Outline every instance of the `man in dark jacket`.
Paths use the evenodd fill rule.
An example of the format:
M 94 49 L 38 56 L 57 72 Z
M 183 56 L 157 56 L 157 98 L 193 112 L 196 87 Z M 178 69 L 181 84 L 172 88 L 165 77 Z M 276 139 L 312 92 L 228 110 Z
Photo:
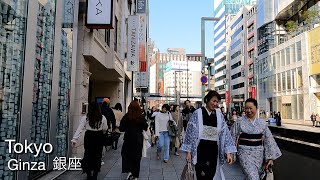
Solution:
M 187 125 L 189 120 L 191 116 L 195 110 L 194 107 L 191 106 L 191 102 L 188 100 L 187 100 L 183 103 L 185 104 L 185 108 L 182 110 L 182 114 L 183 124 L 184 131 L 186 131 Z
M 111 129 L 111 124 L 112 126 L 112 130 L 114 130 L 116 126 L 116 121 L 115 116 L 111 108 L 110 107 L 110 102 L 109 98 L 104 98 L 103 101 L 101 108 L 101 113 L 106 117 L 108 125 L 108 129 Z

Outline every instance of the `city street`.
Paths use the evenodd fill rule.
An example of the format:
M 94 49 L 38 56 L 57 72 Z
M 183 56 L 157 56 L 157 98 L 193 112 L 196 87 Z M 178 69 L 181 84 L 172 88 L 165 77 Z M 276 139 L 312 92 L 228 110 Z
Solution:
M 184 153 L 181 151 L 180 156 L 176 156 L 171 153 L 169 163 L 164 163 L 160 160 L 156 160 L 156 148 L 155 146 L 149 149 L 147 158 L 142 158 L 141 164 L 140 175 L 139 180 L 176 180 L 180 179 L 181 174 L 183 170 L 185 164 Z M 119 146 L 117 150 L 111 150 L 107 152 L 104 158 L 105 164 L 101 167 L 101 171 L 98 176 L 98 180 L 125 180 L 128 174 L 121 174 L 121 150 L 122 142 L 119 142 Z M 238 164 L 235 164 L 231 166 L 225 165 L 224 170 L 226 180 L 243 180 L 244 177 Z M 68 180 L 75 179 L 82 180 L 86 179 L 86 174 L 82 174 L 81 171 L 67 171 L 60 176 L 54 179 L 59 180 Z

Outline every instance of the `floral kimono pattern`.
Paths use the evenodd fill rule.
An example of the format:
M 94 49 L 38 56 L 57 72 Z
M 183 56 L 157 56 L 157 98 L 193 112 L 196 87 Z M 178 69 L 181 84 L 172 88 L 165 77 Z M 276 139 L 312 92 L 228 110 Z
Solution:
M 222 165 L 226 162 L 225 158 L 225 154 L 229 153 L 233 153 L 237 152 L 236 147 L 233 140 L 227 125 L 221 112 L 217 111 L 216 113 L 217 119 L 217 125 L 218 137 L 217 141 L 218 147 L 218 161 L 215 175 L 214 180 L 221 180 L 225 179 L 223 173 L 222 169 Z M 200 136 L 204 130 L 203 123 L 202 108 L 198 108 L 192 115 L 188 123 L 185 138 L 181 147 L 181 151 L 191 152 L 192 158 L 192 162 L 194 165 L 197 164 L 197 148 L 199 144 L 200 140 Z
M 247 179 L 252 180 L 259 180 L 259 174 L 265 161 L 270 159 L 274 160 L 280 157 L 282 154 L 278 146 L 275 141 L 271 132 L 268 127 L 267 123 L 262 119 L 256 119 L 252 123 L 246 116 L 238 119 L 232 127 L 231 132 L 236 144 L 241 133 L 254 134 L 262 134 L 263 145 L 258 146 L 254 146 L 238 145 L 238 155 L 240 164 L 245 174 Z

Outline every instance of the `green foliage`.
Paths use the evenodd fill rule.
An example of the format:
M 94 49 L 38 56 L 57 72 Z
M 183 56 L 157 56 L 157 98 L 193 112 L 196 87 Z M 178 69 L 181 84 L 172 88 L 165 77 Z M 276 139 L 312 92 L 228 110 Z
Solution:
M 302 14 L 302 18 L 305 24 L 309 24 L 313 22 L 314 19 L 318 16 L 318 12 L 314 10 L 306 10 L 308 11 L 304 11 Z
M 295 31 L 298 27 L 298 23 L 294 21 L 288 21 L 285 25 L 285 29 L 287 32 L 291 32 Z

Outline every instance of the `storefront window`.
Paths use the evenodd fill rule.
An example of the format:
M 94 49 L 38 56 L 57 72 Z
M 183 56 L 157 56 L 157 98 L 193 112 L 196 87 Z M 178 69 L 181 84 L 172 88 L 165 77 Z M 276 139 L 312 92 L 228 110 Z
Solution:
M 292 119 L 297 119 L 298 114 L 297 103 L 297 96 L 296 95 L 292 95 L 291 97 L 292 107 Z
M 302 79 L 302 68 L 301 67 L 297 69 L 297 86 L 298 88 L 302 88 L 303 84 Z
M 303 119 L 304 117 L 303 118 L 304 114 L 304 101 L 303 94 L 299 94 L 298 97 L 297 104 L 298 102 L 298 119 Z
M 290 53 L 291 55 L 290 51 L 290 47 L 287 47 L 286 50 L 286 65 L 289 65 L 290 63 Z
M 15 159 L 14 154 L 8 154 L 8 143 L 4 142 L 4 140 L 9 139 L 19 140 L 21 98 L 22 92 L 23 70 L 25 54 L 26 25 L 27 21 L 27 16 L 28 0 L 10 1 L 1 1 L 0 2 L 0 75 L 0 153 L 0 179 L 15 179 L 15 175 L 14 172 L 9 170 L 7 166 L 9 159 Z
M 51 91 L 52 89 L 52 72 L 54 48 L 55 24 L 55 8 L 56 4 L 55 0 L 46 0 L 48 1 L 39 0 L 38 6 L 37 27 L 36 37 L 37 37 L 36 45 L 34 77 L 33 98 L 32 120 L 31 135 L 31 142 L 37 144 L 44 143 L 48 142 L 48 136 L 50 120 Z M 30 154 L 30 161 L 36 162 L 38 161 L 43 162 L 47 162 L 47 155 L 42 151 L 37 158 Z M 30 178 L 39 173 L 38 171 L 30 171 Z
M 69 123 L 70 98 L 71 78 L 72 56 L 72 48 L 73 38 L 72 40 L 73 32 L 74 12 L 73 8 L 75 3 L 74 0 L 63 0 L 64 5 L 63 8 L 63 16 L 61 34 L 61 57 L 60 61 L 59 84 L 58 102 L 57 131 L 57 136 L 56 134 L 58 149 L 57 147 L 57 152 L 58 156 L 62 157 L 66 157 L 68 152 L 67 153 L 68 147 L 68 132 L 69 126 L 68 121 Z
M 296 81 L 296 69 L 291 70 L 292 72 L 292 88 L 295 89 L 297 88 Z
M 300 41 L 296 43 L 296 47 L 297 61 L 301 61 L 302 60 L 301 47 L 301 41 Z
M 286 61 L 285 56 L 285 49 L 284 49 L 282 50 L 281 51 L 281 66 L 285 66 Z
M 287 90 L 291 90 L 291 77 L 290 70 L 286 72 L 287 74 Z
M 281 72 L 282 80 L 282 91 L 286 90 L 286 83 L 285 72 L 283 72 L 282 74 Z
M 281 91 L 282 91 L 281 81 L 281 77 L 279 72 L 277 75 L 277 83 L 278 81 L 277 85 L 278 89 L 277 88 L 278 92 Z
M 296 55 L 295 50 L 295 44 L 291 45 L 290 47 L 291 55 L 290 53 L 292 63 L 296 62 L 296 60 L 295 53 Z

